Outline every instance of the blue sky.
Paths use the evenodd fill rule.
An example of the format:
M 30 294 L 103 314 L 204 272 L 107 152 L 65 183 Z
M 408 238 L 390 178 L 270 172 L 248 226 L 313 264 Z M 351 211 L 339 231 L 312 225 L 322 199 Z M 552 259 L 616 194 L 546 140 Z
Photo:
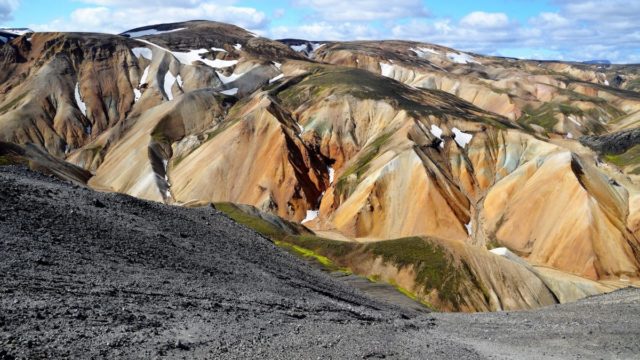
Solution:
M 273 38 L 293 37 L 317 40 L 403 39 L 434 43 L 479 53 L 527 58 L 573 60 L 607 59 L 620 63 L 640 63 L 640 0 L 493 0 L 485 1 L 457 0 L 441 1 L 419 0 L 224 0 L 57 0 L 0 0 L 0 26 L 28 26 L 37 31 L 91 31 L 117 33 L 135 27 L 157 23 L 199 19 L 209 19 L 233 23 L 265 36 Z

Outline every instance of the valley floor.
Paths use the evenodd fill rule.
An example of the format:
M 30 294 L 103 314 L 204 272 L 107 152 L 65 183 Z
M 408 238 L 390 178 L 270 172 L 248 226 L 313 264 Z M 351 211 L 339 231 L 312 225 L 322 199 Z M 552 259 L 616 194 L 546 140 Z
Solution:
M 172 358 L 367 359 L 384 358 L 413 359 L 557 358 L 610 359 L 636 358 L 640 351 L 640 289 L 630 289 L 584 300 L 577 303 L 524 312 L 472 314 L 427 313 L 397 302 L 393 305 L 372 298 L 282 250 L 258 234 L 239 225 L 212 208 L 184 209 L 139 200 L 124 195 L 99 193 L 9 165 L 0 170 L 0 359 L 52 357 L 93 358 Z

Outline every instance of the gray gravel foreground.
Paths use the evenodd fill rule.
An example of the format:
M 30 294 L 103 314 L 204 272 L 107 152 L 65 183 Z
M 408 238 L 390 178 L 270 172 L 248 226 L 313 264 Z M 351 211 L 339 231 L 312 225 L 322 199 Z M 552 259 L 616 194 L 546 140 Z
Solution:
M 187 209 L 138 200 L 126 195 L 98 193 L 16 167 L 0 167 L 0 359 L 29 358 L 156 358 L 377 359 L 590 358 L 640 358 L 640 290 L 625 290 L 567 305 L 526 312 L 482 314 L 443 314 L 425 313 L 375 300 L 286 253 L 253 231 L 242 227 L 212 208 Z

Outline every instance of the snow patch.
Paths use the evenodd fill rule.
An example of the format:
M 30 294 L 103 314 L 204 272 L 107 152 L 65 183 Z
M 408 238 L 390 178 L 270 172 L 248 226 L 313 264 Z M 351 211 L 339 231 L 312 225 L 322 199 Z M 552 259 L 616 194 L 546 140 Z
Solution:
M 141 91 L 139 89 L 135 88 L 133 89 L 134 95 L 134 101 L 137 102 L 139 101 L 142 95 Z
M 281 63 L 277 62 L 273 62 L 274 66 L 275 66 L 279 69 L 281 69 L 282 65 Z
M 569 139 L 573 139 L 574 138 L 572 133 L 570 132 L 568 132 L 566 136 L 568 140 Z
M 211 47 L 211 50 L 213 51 L 226 52 L 224 53 L 228 52 L 226 50 L 221 48 Z
M 240 51 L 242 48 L 242 44 L 238 44 L 240 43 L 236 44 L 235 43 L 234 48 L 238 51 Z
M 132 49 L 133 54 L 138 58 L 143 57 L 149 60 L 152 60 L 152 50 L 148 48 L 142 47 L 138 47 Z
M 440 52 L 437 51 L 429 48 L 419 47 L 417 48 L 410 48 L 409 50 L 413 51 L 418 57 L 423 58 L 429 57 L 430 54 L 440 55 Z
M 238 93 L 238 88 L 234 88 L 226 90 L 219 92 L 225 95 L 234 96 Z
M 332 184 L 333 184 L 335 172 L 333 168 L 332 167 L 328 167 L 329 177 L 329 183 Z
M 147 40 L 141 39 L 137 39 L 135 40 L 146 44 L 157 48 L 167 52 L 171 52 L 170 50 L 157 45 Z
M 20 36 L 21 36 L 28 33 L 33 33 L 34 31 L 28 28 L 0 28 L 0 30 L 5 32 Z
M 496 248 L 489 250 L 492 253 L 501 256 L 506 256 L 509 254 L 509 250 L 505 247 L 498 247 L 500 248 Z
M 451 53 L 447 53 L 447 58 L 452 61 L 459 64 L 464 64 L 473 63 L 480 64 L 474 57 L 468 54 L 464 53 L 455 53 L 449 52 Z
M 215 68 L 224 68 L 232 66 L 239 62 L 236 60 L 221 60 L 217 59 L 213 60 L 202 58 L 201 54 L 209 52 L 209 50 L 205 49 L 200 49 L 196 50 L 191 50 L 188 52 L 171 52 L 182 64 L 189 65 L 196 61 L 200 61 L 209 66 Z
M 380 62 L 381 71 L 381 75 L 387 77 L 394 77 L 391 75 L 393 75 L 395 67 L 394 65 L 384 63 Z
M 223 84 L 227 84 L 232 82 L 243 76 L 246 73 L 242 73 L 238 74 L 233 73 L 228 76 L 225 75 L 220 72 L 216 72 L 219 78 Z
M 85 117 L 86 117 L 87 113 L 87 107 L 83 100 L 81 96 L 79 87 L 79 83 L 76 83 L 75 90 L 75 100 L 78 107 Z
M 472 134 L 463 132 L 460 130 L 454 127 L 453 129 L 452 127 L 452 131 L 455 135 L 454 139 L 458 145 L 464 148 L 468 143 L 472 140 L 473 136 Z
M 317 210 L 307 210 L 306 216 L 304 220 L 300 223 L 303 223 L 314 220 L 315 219 L 318 217 L 319 211 Z
M 568 118 L 569 120 L 578 126 L 582 126 L 583 125 L 579 122 L 577 120 L 574 115 L 569 115 Z
M 284 74 L 281 74 L 269 80 L 269 82 L 270 84 L 279 80 L 283 78 L 284 76 Z
M 183 86 L 183 81 L 180 75 L 177 75 L 176 78 L 176 80 L 180 88 L 184 87 Z
M 472 233 L 472 229 L 471 220 L 469 223 L 465 224 L 465 228 L 466 228 L 468 234 L 471 235 Z
M 140 85 L 145 84 L 147 81 L 150 66 L 147 66 L 143 72 L 142 76 L 140 80 Z
M 293 45 L 289 46 L 295 51 L 298 52 L 302 52 L 307 50 L 307 44 L 304 44 L 300 45 Z
M 442 140 L 442 138 L 443 130 L 436 125 L 434 124 L 432 124 L 430 129 L 430 133 L 434 136 L 441 140 L 439 147 L 444 148 L 444 143 Z
M 154 29 L 150 29 L 132 32 L 123 33 L 126 35 L 128 35 L 132 38 L 133 38 L 152 35 L 157 35 L 174 32 L 180 31 L 186 29 L 184 28 L 177 28 L 179 29 L 174 29 L 170 30 L 162 31 Z
M 173 86 L 176 81 L 176 77 L 170 72 L 172 71 L 168 71 L 165 75 L 164 82 L 164 91 L 169 101 L 173 100 L 173 96 L 172 89 Z
M 431 134 L 440 139 L 442 139 L 441 137 L 443 133 L 443 130 L 436 125 L 434 124 L 432 124 L 430 130 Z
M 313 43 L 311 44 L 312 50 L 312 52 L 314 52 L 326 44 L 317 43 Z

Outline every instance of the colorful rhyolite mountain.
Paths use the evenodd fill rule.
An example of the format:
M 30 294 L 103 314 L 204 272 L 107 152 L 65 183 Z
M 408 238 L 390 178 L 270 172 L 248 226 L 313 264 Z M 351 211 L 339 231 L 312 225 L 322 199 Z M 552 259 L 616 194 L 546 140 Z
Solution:
M 300 221 L 316 235 L 282 232 L 275 239 L 314 251 L 355 272 L 396 284 L 434 308 L 469 311 L 531 308 L 571 300 L 639 283 L 640 263 L 640 66 L 531 61 L 482 56 L 430 44 L 400 41 L 346 42 L 273 41 L 228 24 L 197 21 L 137 28 L 119 35 L 79 33 L 30 33 L 12 36 L 0 51 L 0 164 L 25 161 L 74 181 L 87 182 L 90 187 L 183 206 L 225 202 L 250 205 L 233 208 L 246 219 L 257 219 L 271 226 Z

